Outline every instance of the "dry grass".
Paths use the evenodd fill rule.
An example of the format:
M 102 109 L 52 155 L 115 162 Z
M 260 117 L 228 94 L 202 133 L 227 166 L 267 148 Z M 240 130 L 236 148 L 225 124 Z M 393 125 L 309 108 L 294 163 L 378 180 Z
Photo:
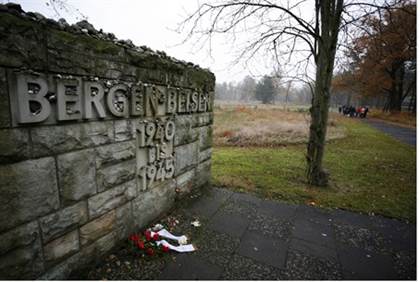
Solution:
M 384 112 L 380 110 L 376 109 L 374 109 L 370 111 L 369 110 L 368 117 L 376 119 L 378 119 L 404 126 L 412 128 L 416 128 L 416 114 L 411 113 L 407 112 Z
M 215 146 L 250 146 L 273 147 L 291 144 L 303 143 L 307 141 L 309 132 L 309 124 L 310 118 L 309 114 L 305 108 L 296 108 L 292 111 L 284 111 L 282 106 L 268 105 L 252 105 L 243 105 L 239 106 L 223 105 L 215 108 L 215 117 L 213 137 Z M 332 115 L 329 122 L 328 129 L 327 140 L 330 140 L 345 137 L 345 131 L 343 127 L 337 125 L 338 115 Z

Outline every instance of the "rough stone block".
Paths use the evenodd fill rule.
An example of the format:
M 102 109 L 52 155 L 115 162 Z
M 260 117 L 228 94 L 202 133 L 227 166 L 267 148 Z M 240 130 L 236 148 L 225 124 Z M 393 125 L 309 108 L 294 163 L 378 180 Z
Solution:
M 95 148 L 96 154 L 96 168 L 100 168 L 104 166 L 113 164 L 130 159 L 135 158 L 136 154 L 135 141 L 120 142 L 108 145 L 102 146 Z
M 29 223 L 28 223 L 15 228 L 4 233 L 0 234 L 0 256 L 14 249 L 25 247 L 32 244 L 40 238 L 39 233 L 38 224 L 34 221 Z
M 127 238 L 132 233 L 136 231 L 134 221 L 132 209 L 132 202 L 129 202 L 116 209 L 117 232 L 116 235 L 118 240 L 123 240 Z
M 188 194 L 192 190 L 194 186 L 194 182 L 196 170 L 194 169 L 191 170 L 186 172 L 176 177 L 176 184 L 178 189 L 179 189 L 181 198 L 184 194 Z
M 98 122 L 91 122 L 82 124 L 82 129 L 81 127 L 82 134 L 83 140 L 82 138 L 83 143 L 87 146 L 95 146 L 109 143 L 114 141 L 114 136 L 112 126 L 112 121 L 103 122 L 105 121 L 100 121 Z
M 195 185 L 196 187 L 200 187 L 206 184 L 210 183 L 211 179 L 211 161 L 210 159 L 202 163 L 198 164 L 196 173 L 196 177 Z
M 2 13 L 0 19 L 0 26 L 5 27 L 0 30 L 0 38 L 2 38 L 0 45 L 0 65 L 12 67 L 25 67 L 35 69 L 44 68 L 47 64 L 47 59 L 45 49 L 44 34 L 42 26 L 36 24 L 32 21 L 25 19 L 19 18 L 9 13 Z
M 114 79 L 128 80 L 131 78 L 136 77 L 136 68 L 130 65 L 122 63 L 117 61 L 90 55 L 65 49 L 58 50 L 54 48 L 47 49 L 49 61 L 48 68 L 53 72 L 84 75 L 92 75 L 102 77 L 108 77 Z M 73 58 L 70 60 L 67 58 Z M 87 48 L 93 47 L 91 46 Z
M 107 212 L 115 208 L 120 206 L 136 197 L 137 188 L 135 179 L 120 185 L 93 196 L 88 200 L 89 210 L 89 217 L 94 218 Z
M 108 167 L 97 170 L 97 179 L 98 191 L 100 192 L 115 186 L 131 180 L 135 177 L 136 169 L 136 160 L 128 160 L 130 161 L 125 161 Z
M 0 275 L 1 279 L 8 279 L 12 280 L 19 279 L 34 279 L 36 274 L 43 271 L 42 250 L 40 235 L 37 222 L 34 221 L 18 227 L 0 235 Z
M 114 140 L 113 127 L 112 121 L 104 121 L 100 122 L 93 122 L 78 124 L 65 125 L 31 128 L 31 134 L 33 146 L 33 156 L 39 156 L 57 154 L 84 148 L 111 143 Z
M 78 229 L 68 233 L 52 241 L 44 246 L 44 256 L 47 263 L 52 263 L 52 264 L 56 262 L 62 258 L 78 251 L 79 249 L 79 238 Z
M 21 162 L 9 165 L 4 165 L 0 166 L 0 177 L 1 181 L 0 190 L 0 226 L 0 231 L 8 229 L 58 209 L 59 205 L 59 201 L 56 177 L 55 160 L 51 157 Z
M 134 126 L 131 121 L 132 120 L 123 119 L 125 120 L 118 120 L 114 121 L 115 139 L 115 141 L 125 141 L 130 140 L 135 138 L 135 135 L 133 130 L 133 126 Z
M 198 142 L 193 142 L 195 143 L 191 143 L 181 146 L 175 147 L 175 175 L 178 175 L 186 170 L 191 167 L 197 164 L 198 160 Z
M 94 61 L 96 60 L 92 60 L 92 57 L 85 54 L 79 53 L 75 53 L 69 50 L 59 50 L 51 48 L 47 48 L 47 54 L 49 59 L 49 63 L 48 67 L 50 71 L 60 73 L 70 73 L 82 75 L 99 75 L 94 71 L 98 68 L 95 66 L 100 65 L 105 66 L 100 58 L 98 58 L 99 63 Z M 67 58 L 72 58 L 72 60 L 68 60 Z
M 188 81 L 189 87 L 194 88 L 202 88 L 204 87 L 211 91 L 214 86 L 215 78 L 215 77 L 212 73 L 201 70 L 188 68 L 185 71 L 186 80 Z
M 212 148 L 209 148 L 203 151 L 199 152 L 198 157 L 198 162 L 201 163 L 211 158 L 212 154 Z
M 199 130 L 199 147 L 200 151 L 202 151 L 212 146 L 212 127 L 208 126 L 204 127 L 200 127 Z
M 59 187 L 60 185 L 61 196 L 65 202 L 77 201 L 87 197 L 96 193 L 95 164 L 95 157 L 93 149 L 78 151 L 57 156 L 58 167 Z
M 208 112 L 204 113 L 198 114 L 196 116 L 196 126 L 199 127 L 210 125 L 214 122 L 213 121 L 214 116 L 212 112 Z
M 141 194 L 135 199 L 133 201 L 133 217 L 135 220 L 135 227 L 138 229 L 144 227 L 151 221 L 167 210 L 169 210 L 173 203 L 175 198 L 175 192 L 176 184 L 175 180 L 168 180 L 170 181 L 163 182 L 162 185 L 153 188 Z
M 106 214 L 94 220 L 89 222 L 80 228 L 80 241 L 81 245 L 85 245 L 89 244 L 93 242 L 99 238 L 113 231 L 115 227 L 116 223 L 116 213 L 114 209 Z
M 82 253 L 78 252 L 54 266 L 50 268 L 44 273 L 39 277 L 38 276 L 37 280 L 66 280 L 72 271 L 80 267 L 84 266 L 91 261 L 88 257 L 83 257 Z
M 8 88 L 7 81 L 6 72 L 4 68 L 0 68 L 0 128 L 7 127 L 9 127 L 11 123 L 9 104 Z M 3 147 L 1 146 L 0 146 L 1 149 Z
M 30 158 L 29 134 L 27 129 L 4 129 L 0 131 L 0 163 L 7 163 L 14 162 Z M 0 97 L 1 99 L 1 92 Z
M 35 278 L 37 274 L 43 271 L 44 265 L 41 256 L 41 252 L 37 250 L 35 251 L 32 249 L 18 249 L 12 251 L 4 256 L 0 257 L 0 275 L 2 279 L 7 280 L 19 280 L 23 279 L 30 280 Z
M 95 241 L 91 244 L 82 248 L 80 252 L 81 255 L 80 260 L 81 263 L 85 264 L 85 265 L 94 260 L 100 258 L 105 254 L 111 250 L 118 242 L 118 235 L 116 231 L 113 231 L 99 239 Z
M 198 131 L 193 128 L 194 127 L 196 123 L 193 115 L 178 115 L 175 119 L 175 124 L 176 130 L 174 138 L 174 144 L 175 146 L 182 145 L 193 142 L 197 140 L 198 140 Z
M 100 55 L 102 57 L 113 58 L 116 60 L 120 60 L 124 59 L 124 48 L 113 43 L 109 41 L 99 40 L 93 37 L 86 35 L 81 35 L 70 33 L 52 28 L 48 28 L 47 37 L 48 35 L 48 47 L 52 49 L 63 51 L 72 51 L 89 55 L 94 56 Z M 72 60 L 77 60 L 77 58 L 72 58 Z
M 76 227 L 85 223 L 88 219 L 87 206 L 87 202 L 80 202 L 76 204 L 63 209 L 59 211 L 44 217 L 40 219 L 40 224 L 43 236 L 43 241 L 47 242 L 67 232 Z

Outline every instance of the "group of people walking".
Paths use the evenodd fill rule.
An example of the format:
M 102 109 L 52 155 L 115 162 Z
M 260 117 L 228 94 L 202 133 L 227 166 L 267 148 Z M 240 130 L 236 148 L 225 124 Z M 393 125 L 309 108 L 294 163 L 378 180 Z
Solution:
M 338 108 L 340 114 L 341 112 L 344 116 L 355 117 L 366 118 L 369 109 L 367 106 L 361 107 L 363 106 L 360 106 L 356 108 L 353 106 L 347 106 L 345 105 Z

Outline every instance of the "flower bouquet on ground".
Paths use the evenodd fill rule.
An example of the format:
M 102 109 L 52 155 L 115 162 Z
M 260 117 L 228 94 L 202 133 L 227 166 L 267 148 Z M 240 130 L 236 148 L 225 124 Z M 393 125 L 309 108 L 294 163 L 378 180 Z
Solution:
M 143 257 L 161 256 L 165 253 L 169 253 L 169 247 L 163 244 L 156 243 L 160 240 L 159 234 L 157 233 L 152 234 L 151 230 L 147 230 L 142 234 L 134 234 L 129 237 L 129 244 L 134 254 L 137 254 Z
M 191 252 L 197 249 L 191 244 L 187 244 L 188 239 L 185 235 L 177 236 L 172 234 L 160 225 L 159 226 L 159 232 L 156 228 L 157 225 L 152 229 L 158 231 L 154 232 L 149 229 L 143 233 L 137 234 L 132 234 L 129 238 L 129 243 L 133 253 L 145 257 L 161 256 L 165 253 L 167 253 L 171 250 L 178 252 Z M 178 243 L 178 246 L 173 245 L 164 239 L 175 241 Z

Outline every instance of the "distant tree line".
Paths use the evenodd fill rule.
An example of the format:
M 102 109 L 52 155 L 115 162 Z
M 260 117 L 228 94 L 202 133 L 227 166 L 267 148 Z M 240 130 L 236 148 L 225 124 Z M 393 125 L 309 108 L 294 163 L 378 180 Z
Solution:
M 259 81 L 250 76 L 246 76 L 243 80 L 238 83 L 231 82 L 227 83 L 216 83 L 215 94 L 217 100 L 239 102 L 245 103 L 252 102 L 259 102 L 265 104 L 276 104 L 274 103 L 306 105 L 311 103 L 311 93 L 309 88 L 300 86 L 292 88 L 288 81 L 283 83 L 281 78 L 274 76 L 265 75 Z

